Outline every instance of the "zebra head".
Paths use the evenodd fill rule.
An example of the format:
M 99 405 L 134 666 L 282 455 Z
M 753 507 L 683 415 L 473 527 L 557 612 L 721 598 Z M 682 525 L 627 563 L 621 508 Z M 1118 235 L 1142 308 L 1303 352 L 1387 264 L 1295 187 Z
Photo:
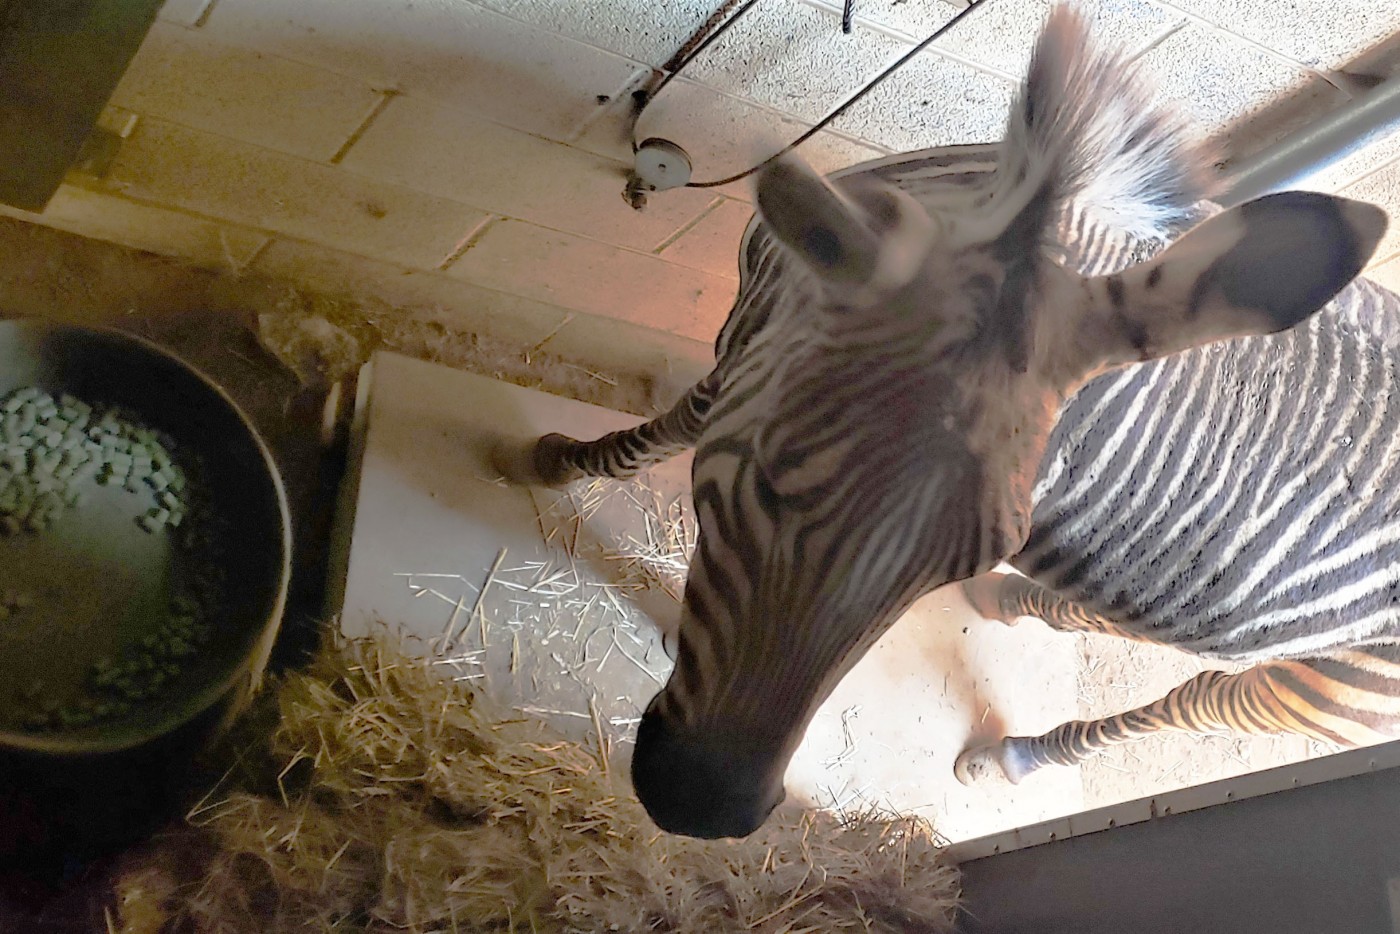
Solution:
M 757 179 L 758 235 L 781 245 L 772 261 L 786 264 L 774 293 L 752 301 L 768 318 L 720 361 L 718 390 L 697 443 L 692 480 L 700 533 L 685 594 L 675 670 L 641 718 L 632 768 L 635 790 L 660 828 L 696 837 L 743 836 L 755 830 L 783 797 L 783 773 L 816 708 L 853 664 L 917 597 L 937 587 L 981 572 L 1018 551 L 1028 533 L 1033 479 L 1060 404 L 1081 384 L 1105 370 L 1230 337 L 1276 332 L 1309 317 L 1358 274 L 1378 244 L 1387 220 L 1378 208 L 1333 197 L 1295 192 L 1271 196 L 1213 216 L 1150 261 L 1105 278 L 1083 278 L 1050 259 L 1059 214 L 1068 202 L 1093 205 L 1126 229 L 1154 228 L 1201 198 L 1202 157 L 1122 58 L 1095 49 L 1077 15 L 1062 7 L 1051 14 L 1011 117 L 993 181 L 981 191 L 956 193 L 937 211 L 874 181 L 829 184 L 793 159 L 774 163 Z

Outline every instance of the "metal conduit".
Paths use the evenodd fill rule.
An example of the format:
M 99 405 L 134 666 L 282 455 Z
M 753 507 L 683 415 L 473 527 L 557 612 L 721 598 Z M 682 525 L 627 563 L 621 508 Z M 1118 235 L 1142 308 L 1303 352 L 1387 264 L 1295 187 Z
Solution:
M 1400 77 L 1393 77 L 1313 124 L 1248 158 L 1231 173 L 1226 183 L 1226 192 L 1219 200 L 1223 206 L 1230 207 L 1263 195 L 1298 185 L 1314 174 L 1400 130 Z

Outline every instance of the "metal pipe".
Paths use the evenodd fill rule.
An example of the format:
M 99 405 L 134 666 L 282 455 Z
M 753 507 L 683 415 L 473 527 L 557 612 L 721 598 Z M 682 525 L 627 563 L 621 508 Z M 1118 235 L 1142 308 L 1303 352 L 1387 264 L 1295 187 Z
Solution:
M 1400 130 L 1400 77 L 1391 78 L 1315 123 L 1251 156 L 1231 172 L 1221 204 L 1227 207 L 1273 192 L 1295 186 L 1320 171 Z

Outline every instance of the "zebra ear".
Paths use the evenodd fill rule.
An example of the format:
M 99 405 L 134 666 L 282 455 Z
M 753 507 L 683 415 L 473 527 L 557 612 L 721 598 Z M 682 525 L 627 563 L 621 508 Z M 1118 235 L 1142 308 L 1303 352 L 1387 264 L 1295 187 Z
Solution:
M 1218 214 L 1194 228 L 1156 258 L 1112 276 L 1088 280 L 1095 348 L 1084 347 L 1098 358 L 1098 367 L 1148 360 L 1220 340 L 1285 330 L 1317 312 L 1358 275 L 1373 255 L 1388 225 L 1386 212 L 1370 204 L 1310 192 L 1288 192 L 1267 196 Z
M 759 174 L 756 184 L 756 199 L 759 213 L 780 242 L 824 280 L 855 285 L 868 280 L 877 262 L 878 239 L 862 222 L 853 206 L 803 163 L 796 159 L 786 158 L 769 165 Z
M 912 279 L 925 255 L 934 226 L 926 213 L 912 198 L 890 185 L 870 180 L 853 183 L 840 193 L 798 159 L 786 158 L 767 166 L 759 175 L 756 185 L 758 211 L 777 239 L 828 286 L 841 290 L 900 287 Z

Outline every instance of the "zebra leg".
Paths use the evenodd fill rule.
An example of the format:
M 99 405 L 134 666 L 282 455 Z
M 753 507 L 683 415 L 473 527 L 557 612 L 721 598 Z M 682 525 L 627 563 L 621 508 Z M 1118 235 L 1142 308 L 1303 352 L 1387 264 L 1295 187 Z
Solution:
M 970 605 L 984 618 L 1014 627 L 1021 617 L 1037 617 L 1057 631 L 1106 634 L 1139 641 L 1152 641 L 1119 625 L 1098 613 L 1070 600 L 1022 575 L 988 572 L 962 582 L 963 593 Z
M 633 428 L 614 432 L 592 441 L 579 441 L 557 433 L 546 434 L 523 448 L 517 445 L 500 445 L 493 452 L 493 463 L 507 479 L 531 485 L 560 486 L 585 476 L 630 477 L 653 465 L 671 458 L 692 447 L 699 436 L 719 382 L 717 373 L 713 373 L 687 391 L 670 410 L 657 418 Z
M 1206 671 L 1179 686 L 1158 701 L 1112 717 L 1090 721 L 1071 721 L 1037 737 L 1006 737 L 998 743 L 967 749 L 955 762 L 955 773 L 965 785 L 999 774 L 1014 784 L 1044 765 L 1074 765 L 1105 748 L 1167 730 L 1207 734 L 1264 734 L 1293 733 L 1343 746 L 1364 745 L 1400 735 L 1400 646 L 1374 646 L 1361 650 L 1349 650 L 1324 657 L 1268 662 L 1237 673 Z

